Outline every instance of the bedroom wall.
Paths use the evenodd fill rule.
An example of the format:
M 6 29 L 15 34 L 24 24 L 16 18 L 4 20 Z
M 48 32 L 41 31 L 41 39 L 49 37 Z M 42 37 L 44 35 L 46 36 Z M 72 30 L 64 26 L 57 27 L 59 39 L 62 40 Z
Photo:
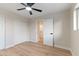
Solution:
M 74 29 L 73 23 L 74 25 L 73 19 L 74 21 L 73 17 L 74 13 L 73 15 L 74 9 L 75 7 L 78 6 L 79 6 L 78 4 L 77 6 L 76 4 L 72 7 L 71 12 L 71 51 L 73 56 L 79 56 L 79 31 L 74 31 L 74 30 L 73 27 Z
M 26 42 L 24 41 L 29 41 L 29 37 L 28 24 L 27 19 L 21 16 L 19 16 L 16 14 L 2 9 L 2 11 L 0 8 L 0 33 L 1 31 L 0 36 L 0 43 L 1 41 L 0 45 L 0 49 L 2 49 L 6 47 L 6 48 L 11 47 L 19 43 Z
M 5 46 L 4 42 L 5 40 L 5 29 L 4 31 L 5 27 L 5 21 L 3 16 L 1 14 L 0 16 L 0 49 L 3 49 Z
M 30 41 L 34 42 L 38 42 L 36 41 L 37 37 L 36 32 L 37 34 L 36 25 L 37 27 L 36 22 L 36 20 L 34 19 L 30 19 L 28 23 L 29 23 L 29 27 L 30 37 Z
M 70 40 L 70 10 L 67 10 L 54 14 L 54 31 L 55 35 L 54 33 L 55 46 L 69 50 L 71 49 L 70 44 L 71 43 Z

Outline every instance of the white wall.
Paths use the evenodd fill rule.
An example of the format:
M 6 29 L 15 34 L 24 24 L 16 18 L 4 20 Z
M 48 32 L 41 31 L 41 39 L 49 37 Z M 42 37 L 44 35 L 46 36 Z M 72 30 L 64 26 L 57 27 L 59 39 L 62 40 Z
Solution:
M 65 11 L 64 11 L 54 14 L 54 31 L 55 35 L 54 33 L 55 46 L 66 49 L 70 50 L 71 46 L 70 48 L 70 12 L 71 11 L 67 10 Z
M 27 19 L 21 16 L 18 16 L 17 14 L 4 10 L 0 10 L 0 29 L 1 27 L 0 32 L 1 32 L 0 35 L 0 43 L 1 41 L 0 45 L 0 49 L 3 49 L 4 47 L 9 48 L 7 47 L 11 47 L 19 43 L 21 43 L 25 41 L 29 41 L 29 35 L 28 26 L 28 22 L 26 21 Z M 2 16 L 1 17 L 1 15 L 2 15 Z
M 74 5 L 71 10 L 71 46 L 72 50 L 71 48 L 72 55 L 77 56 L 79 56 L 79 31 L 74 31 L 73 26 L 73 15 L 74 7 L 77 5 Z
M 5 40 L 5 32 L 4 34 L 5 30 L 5 23 L 4 25 L 5 21 L 4 18 L 1 14 L 0 17 L 0 49 L 6 48 L 5 47 L 5 42 L 4 44 Z
M 6 36 L 5 35 L 6 39 L 5 37 L 6 42 L 5 40 L 6 46 L 6 47 L 10 47 L 10 46 L 14 45 L 14 23 L 13 25 L 14 21 L 13 23 L 14 20 L 6 17 L 5 19 L 6 21 L 6 26 L 5 24 L 6 29 L 5 27 L 6 34 L 5 32 Z
M 21 20 L 18 20 L 14 19 L 17 21 L 14 21 L 14 34 L 15 44 L 17 44 L 25 41 L 29 41 L 29 37 L 28 24 L 27 23 Z
M 32 20 L 30 19 L 29 23 L 29 27 L 30 37 L 30 41 L 35 42 L 37 42 L 36 38 L 37 40 L 37 34 L 36 36 L 37 31 L 36 28 L 37 24 L 36 26 L 36 20 Z

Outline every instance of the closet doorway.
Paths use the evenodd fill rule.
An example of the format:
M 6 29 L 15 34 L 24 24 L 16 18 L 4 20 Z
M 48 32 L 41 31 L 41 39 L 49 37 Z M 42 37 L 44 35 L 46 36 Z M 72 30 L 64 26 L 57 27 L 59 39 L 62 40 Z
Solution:
M 43 22 L 42 21 L 38 21 L 38 27 L 37 25 L 38 35 L 38 42 L 39 44 L 43 44 L 44 42 L 44 38 L 43 27 Z

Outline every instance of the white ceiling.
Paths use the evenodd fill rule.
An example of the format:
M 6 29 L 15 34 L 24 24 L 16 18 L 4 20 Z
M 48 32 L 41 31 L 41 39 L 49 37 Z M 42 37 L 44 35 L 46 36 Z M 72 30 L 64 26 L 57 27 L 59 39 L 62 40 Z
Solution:
M 34 15 L 30 16 L 29 12 L 26 10 L 19 11 L 15 10 L 23 7 L 25 7 L 19 3 L 0 3 L 0 7 L 7 10 L 21 15 L 25 17 L 37 17 L 43 15 L 45 15 L 58 12 L 68 9 L 73 5 L 70 3 L 37 3 L 32 6 L 32 7 L 43 10 L 43 12 L 41 12 L 41 13 L 33 10 L 32 12 L 33 14 Z

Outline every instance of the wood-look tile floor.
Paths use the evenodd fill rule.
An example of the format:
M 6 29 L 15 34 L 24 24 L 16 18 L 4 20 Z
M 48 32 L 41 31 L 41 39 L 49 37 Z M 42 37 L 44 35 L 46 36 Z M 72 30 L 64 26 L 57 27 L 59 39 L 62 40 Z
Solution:
M 36 43 L 30 42 L 26 42 L 19 44 L 15 46 L 4 50 L 0 50 L 0 56 L 71 56 L 71 55 L 70 51 L 63 49 L 55 47 L 55 48 L 49 46 L 41 45 Z

